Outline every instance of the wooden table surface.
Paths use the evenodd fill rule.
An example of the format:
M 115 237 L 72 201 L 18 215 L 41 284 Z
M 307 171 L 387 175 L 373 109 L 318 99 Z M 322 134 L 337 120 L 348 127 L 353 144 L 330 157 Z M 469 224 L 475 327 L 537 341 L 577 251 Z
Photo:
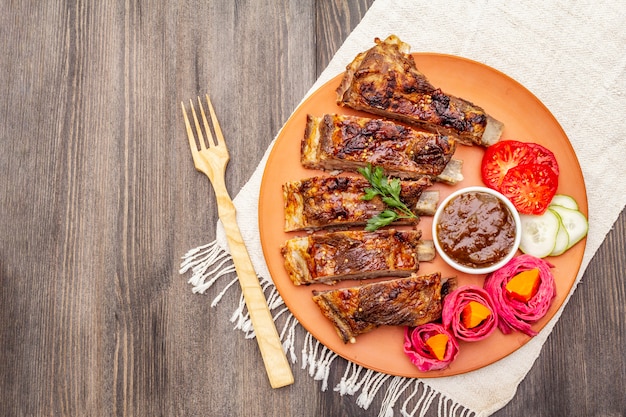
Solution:
M 330 389 L 325 392 L 299 365 L 294 366 L 295 384 L 275 391 L 269 387 L 256 344 L 231 328 L 230 314 L 239 301 L 239 290 L 229 291 L 216 308 L 208 306 L 220 288 L 213 288 L 205 295 L 195 295 L 178 269 L 182 255 L 189 249 L 214 239 L 217 210 L 207 179 L 193 169 L 179 103 L 204 92 L 209 88 L 232 153 L 226 183 L 234 196 L 252 173 L 269 143 L 373 1 L 340 1 L 209 1 L 155 2 L 140 0 L 122 2 L 4 1 L 0 6 L 1 71 L 0 122 L 1 141 L 0 166 L 0 414 L 4 416 L 113 416 L 308 416 L 377 415 L 382 399 L 380 394 L 367 411 L 355 406 L 355 397 L 342 397 Z M 531 371 L 520 385 L 516 396 L 497 416 L 619 416 L 626 414 L 625 327 L 626 215 L 624 211 L 593 260 Z M 305 337 L 300 327 L 296 337 Z

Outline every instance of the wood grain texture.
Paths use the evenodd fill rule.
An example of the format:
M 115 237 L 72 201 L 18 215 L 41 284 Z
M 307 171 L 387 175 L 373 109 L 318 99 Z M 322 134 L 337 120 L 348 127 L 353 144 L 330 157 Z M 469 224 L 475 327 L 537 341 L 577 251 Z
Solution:
M 276 391 L 269 387 L 256 343 L 231 327 L 230 314 L 239 303 L 239 291 L 229 290 L 215 308 L 209 301 L 222 290 L 227 278 L 203 295 L 194 295 L 178 270 L 183 253 L 214 238 L 218 211 L 207 179 L 194 170 L 180 113 L 180 102 L 209 90 L 232 154 L 226 184 L 234 196 L 253 172 L 267 146 L 372 2 L 330 0 L 149 2 L 142 0 L 119 2 L 0 2 L 0 84 L 4 90 L 0 100 L 0 387 L 1 415 L 14 416 L 271 416 L 377 416 L 382 399 L 380 394 L 366 411 L 355 405 L 355 398 L 324 390 L 297 363 L 294 367 L 295 384 Z M 516 397 L 495 416 L 617 416 L 626 415 L 625 323 L 626 213 L 622 213 L 588 269 L 527 378 L 520 384 Z M 344 372 L 331 369 L 330 381 L 338 381 Z M 304 330 L 297 328 L 296 338 L 304 338 Z

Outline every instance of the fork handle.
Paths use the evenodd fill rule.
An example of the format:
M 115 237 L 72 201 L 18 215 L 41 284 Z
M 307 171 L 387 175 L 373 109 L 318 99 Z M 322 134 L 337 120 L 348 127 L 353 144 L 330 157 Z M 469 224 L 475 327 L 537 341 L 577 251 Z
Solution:
M 223 224 L 234 264 L 255 333 L 257 341 L 272 388 L 279 388 L 294 383 L 294 378 L 263 291 L 253 266 L 248 252 L 240 232 L 236 218 L 236 209 L 225 187 L 214 184 L 215 192 L 218 204 L 219 217 Z

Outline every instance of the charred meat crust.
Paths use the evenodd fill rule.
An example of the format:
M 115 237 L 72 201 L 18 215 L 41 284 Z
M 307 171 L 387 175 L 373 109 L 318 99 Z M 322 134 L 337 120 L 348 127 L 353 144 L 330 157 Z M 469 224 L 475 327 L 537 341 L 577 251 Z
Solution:
M 308 115 L 304 138 L 301 147 L 301 161 L 303 166 L 307 168 L 329 170 L 337 169 L 354 171 L 369 164 L 379 166 L 384 170 L 386 175 L 407 179 L 415 179 L 425 176 L 433 179 L 443 172 L 455 152 L 456 146 L 455 140 L 447 136 L 418 130 L 387 120 L 332 114 L 327 114 L 320 117 Z
M 367 284 L 361 286 L 323 291 L 313 291 L 313 299 L 319 307 L 324 316 L 333 323 L 338 334 L 344 342 L 355 342 L 357 336 L 370 331 L 382 325 L 403 326 L 417 326 L 440 319 L 441 315 L 443 297 L 441 293 L 443 281 L 439 272 L 427 275 L 421 275 L 414 274 L 408 277 Z
M 434 87 L 418 69 L 413 58 L 409 53 L 409 46 L 393 34 L 383 41 L 375 39 L 376 45 L 369 50 L 361 53 L 348 65 L 344 76 L 337 91 L 337 104 L 405 122 L 433 132 L 445 132 L 455 137 L 462 143 L 470 145 L 474 144 L 488 146 L 496 142 L 499 138 L 503 127 L 501 123 L 486 114 L 482 108 L 464 99 L 447 94 Z
M 386 229 L 372 232 L 358 231 L 340 231 L 299 237 L 288 240 L 280 249 L 285 261 L 285 267 L 294 285 L 307 285 L 313 283 L 333 284 L 341 280 L 358 278 L 365 279 L 387 276 L 391 277 L 408 276 L 418 270 L 420 261 L 431 261 L 435 255 L 432 241 L 427 242 L 421 241 L 421 230 L 404 230 Z

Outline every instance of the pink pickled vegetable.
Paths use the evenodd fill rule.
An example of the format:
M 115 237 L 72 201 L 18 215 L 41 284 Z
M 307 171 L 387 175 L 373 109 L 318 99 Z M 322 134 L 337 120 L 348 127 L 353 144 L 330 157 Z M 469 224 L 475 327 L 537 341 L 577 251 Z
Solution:
M 442 319 L 443 325 L 455 335 L 458 339 L 466 341 L 475 341 L 484 339 L 492 333 L 496 328 L 498 324 L 497 310 L 491 297 L 487 291 L 480 287 L 471 285 L 467 285 L 458 288 L 445 297 L 442 313 Z M 467 312 L 473 301 L 485 307 L 490 313 L 478 324 L 473 327 L 469 327 L 463 320 L 464 312 Z
M 514 258 L 500 269 L 488 275 L 484 284 L 485 290 L 489 293 L 493 300 L 499 317 L 498 326 L 503 333 L 507 334 L 514 330 L 518 330 L 530 336 L 534 336 L 538 333 L 532 329 L 531 325 L 545 316 L 556 294 L 556 289 L 553 275 L 550 269 L 554 266 L 546 261 L 528 254 L 524 254 Z M 539 283 L 536 293 L 529 300 L 525 302 L 511 295 L 506 289 L 506 284 L 519 273 L 535 268 L 539 269 Z
M 435 323 L 429 323 L 413 328 L 406 327 L 405 332 L 404 351 L 415 366 L 421 371 L 439 370 L 447 367 L 456 357 L 459 350 L 458 343 L 453 335 L 444 328 L 441 324 Z M 442 361 L 438 359 L 426 343 L 427 339 L 438 334 L 444 334 L 448 337 L 448 341 Z

